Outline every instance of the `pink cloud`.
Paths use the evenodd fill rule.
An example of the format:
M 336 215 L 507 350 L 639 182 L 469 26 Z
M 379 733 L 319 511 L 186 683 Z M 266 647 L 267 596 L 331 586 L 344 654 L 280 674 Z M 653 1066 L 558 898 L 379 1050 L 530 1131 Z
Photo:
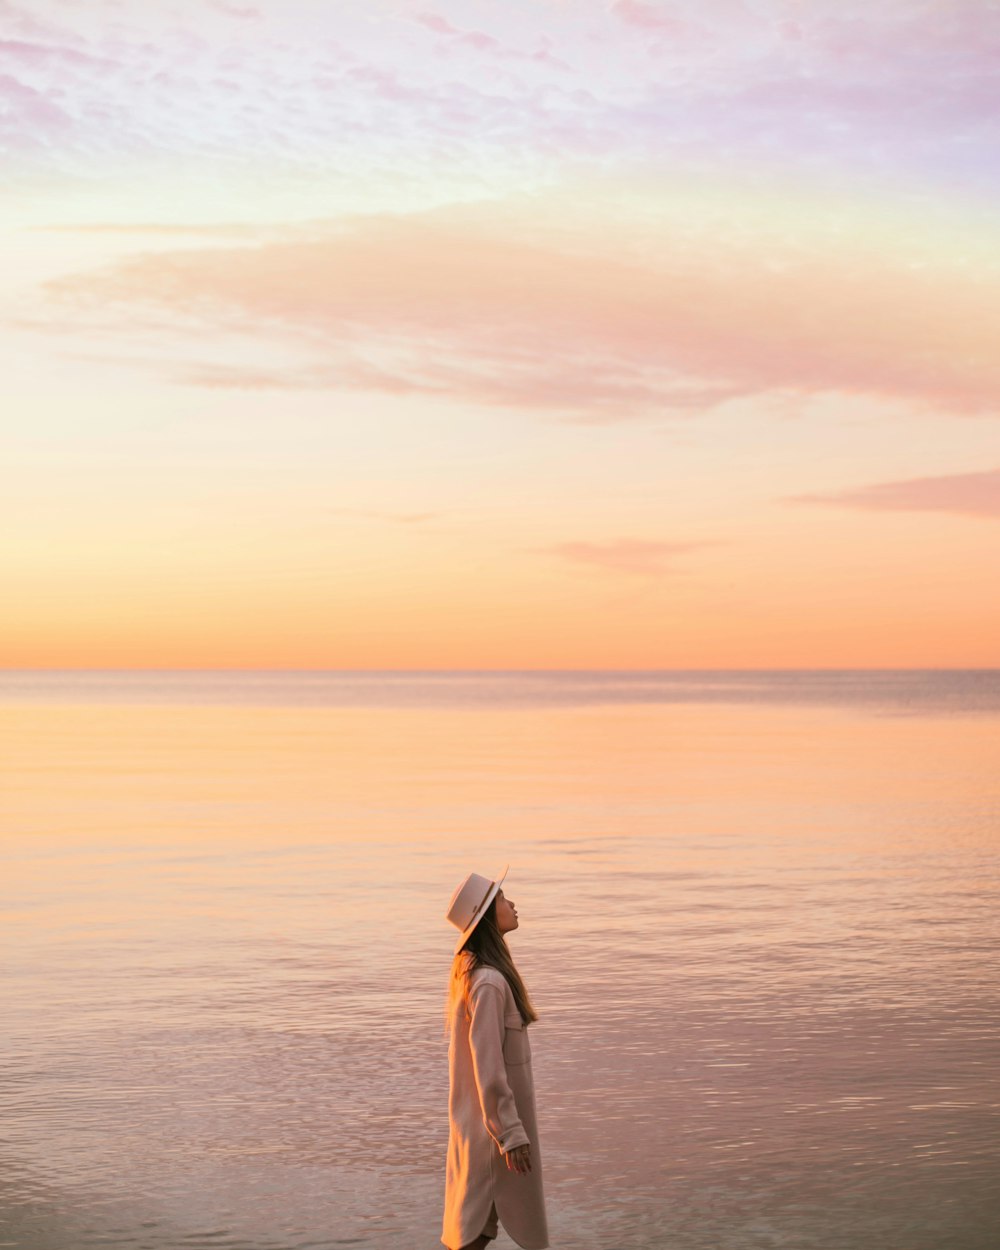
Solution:
M 227 16 L 240 20 L 259 20 L 262 16 L 261 12 L 256 8 L 229 3 L 224 0 L 209 0 L 210 7 Z
M 612 13 L 626 24 L 641 30 L 680 36 L 686 34 L 689 28 L 687 23 L 661 8 L 636 0 L 617 0 L 612 6 Z
M 445 18 L 437 14 L 427 12 L 416 15 L 415 20 L 434 32 L 451 36 L 482 51 L 500 51 L 503 47 L 500 41 L 494 37 L 479 31 L 461 29 L 455 26 Z
M 508 46 L 495 37 L 480 31 L 464 29 L 456 26 L 442 15 L 431 12 L 422 12 L 413 17 L 416 22 L 435 33 L 447 36 L 452 44 L 469 46 L 480 52 L 487 52 L 500 57 L 532 61 L 562 70 L 570 68 L 565 62 L 552 54 L 548 40 L 543 38 L 538 49 L 532 53 L 524 53 Z
M 59 39 L 64 32 L 52 23 L 39 18 L 37 12 L 33 13 L 20 5 L 15 4 L 8 0 L 0 0 L 0 17 L 6 30 L 28 39 L 40 39 L 44 41 Z
M 0 109 L 5 115 L 2 119 L 12 147 L 21 150 L 43 147 L 56 135 L 72 129 L 73 122 L 66 112 L 47 95 L 9 75 L 0 73 Z
M 803 27 L 796 21 L 787 19 L 778 22 L 776 29 L 783 38 L 791 41 L 798 42 L 802 40 L 804 36 Z
M 1000 468 L 986 471 L 884 482 L 837 492 L 792 496 L 789 502 L 830 505 L 871 510 L 906 511 L 938 511 L 977 517 L 1000 518 Z
M 399 357 L 377 365 L 364 357 L 372 350 L 342 342 L 330 345 L 323 365 L 295 364 L 269 368 L 207 362 L 177 365 L 169 374 L 174 383 L 204 387 L 261 391 L 276 390 L 359 389 L 393 395 L 434 394 L 444 397 L 467 398 L 481 404 L 572 413 L 577 421 L 597 423 L 650 412 L 697 413 L 743 393 L 738 389 L 693 385 L 689 386 L 620 381 L 608 376 L 599 365 L 581 358 L 570 367 L 564 362 L 525 361 L 522 353 L 495 348 L 488 358 L 460 360 L 461 343 L 424 341 L 418 366 Z
M 446 34 L 457 33 L 457 29 L 445 18 L 438 14 L 430 12 L 422 12 L 413 16 L 416 22 L 437 33 Z
M 641 259 L 619 256 L 600 233 L 566 253 L 512 226 L 507 217 L 455 210 L 396 218 L 367 218 L 323 230 L 317 226 L 261 243 L 141 255 L 104 270 L 50 283 L 49 294 L 74 306 L 74 315 L 108 321 L 115 333 L 144 308 L 190 332 L 198 348 L 214 333 L 240 333 L 297 352 L 297 364 L 272 364 L 263 351 L 251 369 L 222 361 L 181 364 L 179 376 L 206 385 L 354 387 L 439 394 L 481 402 L 556 410 L 589 420 L 698 412 L 730 399 L 770 392 L 803 395 L 832 391 L 914 402 L 963 413 L 993 413 L 1000 395 L 1000 363 L 993 348 L 1000 335 L 1000 298 L 969 270 L 920 269 L 880 256 L 762 247 L 758 240 L 671 243 Z
M 709 545 L 702 543 L 669 542 L 625 538 L 604 542 L 572 541 L 554 545 L 545 549 L 569 561 L 627 574 L 658 575 L 674 570 L 676 558 Z
M 339 6 L 319 31 L 297 5 L 260 5 L 261 22 L 249 20 L 257 10 L 241 0 L 129 6 L 69 5 L 39 0 L 32 12 L 0 0 L 0 17 L 8 38 L 7 71 L 71 119 L 58 133 L 39 112 L 17 112 L 9 129 L 20 167 L 75 170 L 88 161 L 95 177 L 138 156 L 207 161 L 215 179 L 244 170 L 248 158 L 269 160 L 273 169 L 361 170 L 373 164 L 434 184 L 439 168 L 469 170 L 475 180 L 509 173 L 513 160 L 529 175 L 546 175 L 562 160 L 742 163 L 787 164 L 797 176 L 832 176 L 840 186 L 856 175 L 929 179 L 930 195 L 996 187 L 995 63 L 1000 52 L 1000 15 L 971 0 L 920 6 L 906 0 L 782 7 L 767 20 L 741 0 L 590 3 L 490 8 L 490 30 L 465 28 L 462 8 L 405 15 L 389 4 L 377 23 L 361 17 L 364 6 Z M 587 91 L 567 91 L 563 85 L 569 64 L 588 62 Z M 509 70 L 501 90 L 481 69 L 484 56 Z M 430 47 L 413 47 L 413 21 L 429 33 Z
M 112 60 L 102 56 L 97 56 L 71 47 L 52 45 L 46 43 L 12 39 L 0 39 L 0 60 L 17 64 L 28 68 L 49 66 L 54 62 L 76 67 L 84 67 L 99 71 L 115 64 Z

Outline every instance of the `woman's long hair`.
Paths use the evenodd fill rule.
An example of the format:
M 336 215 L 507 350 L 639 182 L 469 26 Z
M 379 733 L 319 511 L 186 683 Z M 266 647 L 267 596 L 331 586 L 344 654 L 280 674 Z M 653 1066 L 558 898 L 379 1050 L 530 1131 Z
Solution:
M 488 966 L 501 972 L 509 983 L 520 1015 L 525 1024 L 536 1021 L 538 1015 L 529 997 L 521 977 L 515 966 L 505 939 L 498 926 L 496 916 L 496 897 L 453 960 L 445 1013 L 445 1032 L 449 1029 L 452 1015 L 461 1001 L 468 1012 L 468 993 L 471 983 L 471 974 L 477 967 Z

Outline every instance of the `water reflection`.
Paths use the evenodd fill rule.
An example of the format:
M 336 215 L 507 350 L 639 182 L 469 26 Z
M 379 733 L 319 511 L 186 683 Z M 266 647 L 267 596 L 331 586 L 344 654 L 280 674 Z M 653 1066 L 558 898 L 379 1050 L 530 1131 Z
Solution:
M 525 709 L 79 705 L 0 708 L 4 791 L 5 1013 L 0 1024 L 5 1107 L 1 1243 L 33 1250 L 102 1246 L 292 1248 L 437 1244 L 447 1123 L 442 1006 L 450 942 L 442 911 L 457 878 L 509 862 L 523 928 L 511 941 L 542 1015 L 533 1044 L 555 1245 L 606 1247 L 987 1250 L 1000 1217 L 995 1182 L 998 1148 L 996 722 L 982 716 L 874 717 L 859 709 L 773 706 L 608 707 Z

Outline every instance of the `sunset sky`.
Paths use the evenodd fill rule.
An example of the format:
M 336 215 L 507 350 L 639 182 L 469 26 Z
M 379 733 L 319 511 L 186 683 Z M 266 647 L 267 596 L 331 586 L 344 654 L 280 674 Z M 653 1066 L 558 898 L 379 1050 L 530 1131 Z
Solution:
M 1000 665 L 1000 116 L 997 106 L 1000 6 L 981 0 L 425 0 L 34 0 L 0 5 L 3 454 L 0 464 L 0 667 L 580 668 Z

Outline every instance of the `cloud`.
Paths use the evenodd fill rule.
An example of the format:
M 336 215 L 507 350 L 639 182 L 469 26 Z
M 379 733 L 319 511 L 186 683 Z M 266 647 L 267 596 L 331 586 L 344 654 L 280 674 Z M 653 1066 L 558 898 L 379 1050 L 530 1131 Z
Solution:
M 923 511 L 945 512 L 966 516 L 1000 518 L 1000 468 L 986 471 L 909 479 L 879 483 L 832 493 L 816 493 L 789 497 L 789 502 L 828 505 L 878 511 Z
M 267 233 L 261 226 L 244 223 L 197 223 L 138 222 L 134 223 L 118 222 L 50 224 L 24 227 L 32 232 L 51 233 L 108 234 L 122 235 L 139 234 L 153 234 L 208 237 L 250 236 L 256 239 Z M 278 230 L 285 233 L 287 228 L 282 227 Z
M 611 7 L 611 12 L 625 24 L 646 31 L 684 36 L 689 28 L 687 23 L 662 7 L 658 7 L 640 0 L 616 0 Z
M 969 0 L 923 5 L 907 0 L 881 0 L 876 6 L 853 0 L 780 7 L 750 6 L 738 0 L 714 0 L 710 7 L 677 0 L 669 4 L 619 0 L 609 10 L 631 45 L 643 49 L 660 71 L 655 75 L 637 73 L 634 99 L 608 101 L 605 116 L 630 149 L 643 148 L 651 156 L 685 155 L 685 144 L 750 159 L 794 163 L 801 172 L 840 176 L 849 169 L 881 181 L 895 173 L 928 177 L 944 192 L 960 185 L 989 189 L 997 186 L 997 117 L 990 105 L 1000 47 L 1000 10 Z
M 445 18 L 435 13 L 425 12 L 416 15 L 414 20 L 433 32 L 453 36 L 458 42 L 468 44 L 477 50 L 499 52 L 503 51 L 503 44 L 494 37 L 479 31 L 463 30 L 453 25 Z
M 546 36 L 530 29 L 522 52 L 515 42 L 440 19 L 449 55 L 445 62 L 426 47 L 414 55 L 411 21 L 398 14 L 343 7 L 319 30 L 300 5 L 263 4 L 254 9 L 227 3 L 134 6 L 127 12 L 86 13 L 86 6 L 38 5 L 44 23 L 0 0 L 0 18 L 7 34 L 0 47 L 0 142 L 18 156 L 18 172 L 57 170 L 77 178 L 83 160 L 94 175 L 119 167 L 134 177 L 133 161 L 208 161 L 214 181 L 244 177 L 248 161 L 267 162 L 270 178 L 299 171 L 315 186 L 317 172 L 348 180 L 368 173 L 438 185 L 442 182 L 434 167 L 445 161 L 455 181 L 464 166 L 467 186 L 521 169 L 550 167 L 554 143 L 566 144 L 578 115 L 594 111 L 595 101 L 585 92 L 569 91 L 552 80 L 567 68 L 551 51 Z M 483 53 L 534 72 L 482 78 Z M 500 170 L 484 169 L 484 150 L 500 162 Z
M 206 363 L 174 366 L 169 373 L 174 383 L 217 389 L 238 389 L 256 391 L 358 389 L 398 396 L 425 395 L 467 399 L 483 405 L 564 412 L 582 423 L 598 423 L 669 411 L 676 415 L 703 412 L 744 393 L 738 388 L 684 385 L 665 375 L 660 387 L 653 381 L 618 379 L 598 363 L 581 359 L 524 361 L 515 350 L 504 355 L 502 347 L 481 345 L 475 358 L 467 351 L 463 359 L 461 344 L 453 339 L 424 340 L 420 361 L 415 359 L 416 348 L 380 365 L 362 357 L 368 353 L 394 354 L 394 346 L 376 342 L 351 350 L 342 344 L 330 346 L 324 365 L 287 364 L 269 369 L 241 364 Z
M 226 0 L 209 0 L 209 7 L 227 16 L 240 20 L 259 21 L 262 15 L 259 9 L 248 6 L 241 6 L 226 2 Z
M 41 69 L 52 67 L 57 72 L 63 72 L 67 67 L 86 68 L 101 72 L 114 67 L 115 62 L 106 57 L 96 56 L 74 48 L 33 41 L 10 39 L 0 39 L 0 60 L 21 65 L 27 68 Z
M 59 138 L 72 130 L 73 122 L 69 114 L 46 95 L 9 74 L 0 73 L 0 111 L 3 115 L 3 123 L 0 127 L 0 138 L 5 128 L 9 149 L 17 151 L 33 148 L 43 148 L 50 143 L 58 142 Z
M 344 179 L 390 171 L 389 181 L 439 189 L 443 170 L 465 186 L 544 182 L 558 163 L 588 160 L 705 165 L 765 162 L 809 176 L 930 178 L 932 192 L 997 188 L 995 68 L 1000 51 L 1000 11 L 977 0 L 915 5 L 912 0 L 849 1 L 753 7 L 739 0 L 651 2 L 580 0 L 572 5 L 491 6 L 489 31 L 466 26 L 469 7 L 437 0 L 433 9 L 413 13 L 391 4 L 330 5 L 330 20 L 318 30 L 309 5 L 263 0 L 254 9 L 228 0 L 126 6 L 65 5 L 37 0 L 32 13 L 0 0 L 7 45 L 0 49 L 0 71 L 38 97 L 29 110 L 15 97 L 7 129 L 18 172 L 55 169 L 77 177 L 82 161 L 94 177 L 119 168 L 134 176 L 135 160 L 211 166 L 212 181 L 241 178 L 249 162 L 260 161 L 274 180 L 290 173 Z M 43 102 L 64 119 L 56 127 Z M 495 63 L 493 74 L 483 74 L 484 57 Z
M 444 16 L 431 12 L 422 12 L 415 15 L 413 20 L 432 32 L 448 37 L 448 45 L 452 47 L 466 46 L 480 53 L 488 53 L 501 58 L 535 62 L 563 70 L 570 70 L 569 66 L 551 53 L 549 41 L 543 37 L 537 50 L 533 53 L 524 53 L 509 46 L 494 36 L 481 31 L 464 29 L 456 26 Z
M 7 0 L 0 0 L 0 20 L 8 33 L 27 39 L 35 39 L 45 41 L 60 40 L 66 31 L 63 24 L 46 19 L 40 14 L 39 6 L 35 6 L 33 11 Z
M 106 326 L 121 343 L 129 325 L 145 313 L 187 335 L 194 355 L 177 361 L 174 376 L 198 385 L 264 388 L 338 387 L 440 395 L 465 401 L 556 411 L 585 421 L 699 413 L 731 400 L 770 394 L 801 397 L 828 392 L 903 401 L 961 414 L 994 415 L 1000 395 L 1000 294 L 971 268 L 913 265 L 914 241 L 853 252 L 850 243 L 832 248 L 826 242 L 725 234 L 714 227 L 701 235 L 663 230 L 633 240 L 626 224 L 600 216 L 573 232 L 558 200 L 548 207 L 558 227 L 547 231 L 541 217 L 521 220 L 503 204 L 393 217 L 364 217 L 321 228 L 314 224 L 276 239 L 144 254 L 48 284 L 47 295 L 86 326 Z M 226 359 L 220 344 L 226 334 L 254 342 L 253 364 Z M 205 340 L 220 343 L 218 359 L 204 360 Z
M 71 122 L 56 132 L 38 108 L 14 115 L 10 138 L 23 168 L 77 170 L 80 157 L 101 166 L 158 158 L 211 161 L 212 178 L 238 173 L 254 155 L 271 169 L 344 174 L 372 168 L 391 169 L 395 179 L 460 167 L 469 179 L 547 178 L 555 161 L 585 159 L 713 163 L 776 161 L 809 174 L 930 175 L 940 194 L 997 184 L 994 67 L 1000 53 L 1000 10 L 976 0 L 917 6 L 912 0 L 774 6 L 774 15 L 739 0 L 712 0 L 712 4 L 580 0 L 578 5 L 492 6 L 490 31 L 464 26 L 466 9 L 444 1 L 410 16 L 390 6 L 334 6 L 319 35 L 309 7 L 266 0 L 252 9 L 231 0 L 112 7 L 35 3 L 34 14 L 0 0 L 8 41 L 0 53 L 0 68 Z M 484 57 L 497 59 L 497 74 L 484 74 Z M 415 40 L 414 21 L 433 37 Z M 580 69 L 579 79 L 566 78 L 570 63 Z
M 676 558 L 711 544 L 694 542 L 669 542 L 623 538 L 604 542 L 572 541 L 553 545 L 543 550 L 559 556 L 571 562 L 584 564 L 615 572 L 630 574 L 657 575 L 675 571 Z

